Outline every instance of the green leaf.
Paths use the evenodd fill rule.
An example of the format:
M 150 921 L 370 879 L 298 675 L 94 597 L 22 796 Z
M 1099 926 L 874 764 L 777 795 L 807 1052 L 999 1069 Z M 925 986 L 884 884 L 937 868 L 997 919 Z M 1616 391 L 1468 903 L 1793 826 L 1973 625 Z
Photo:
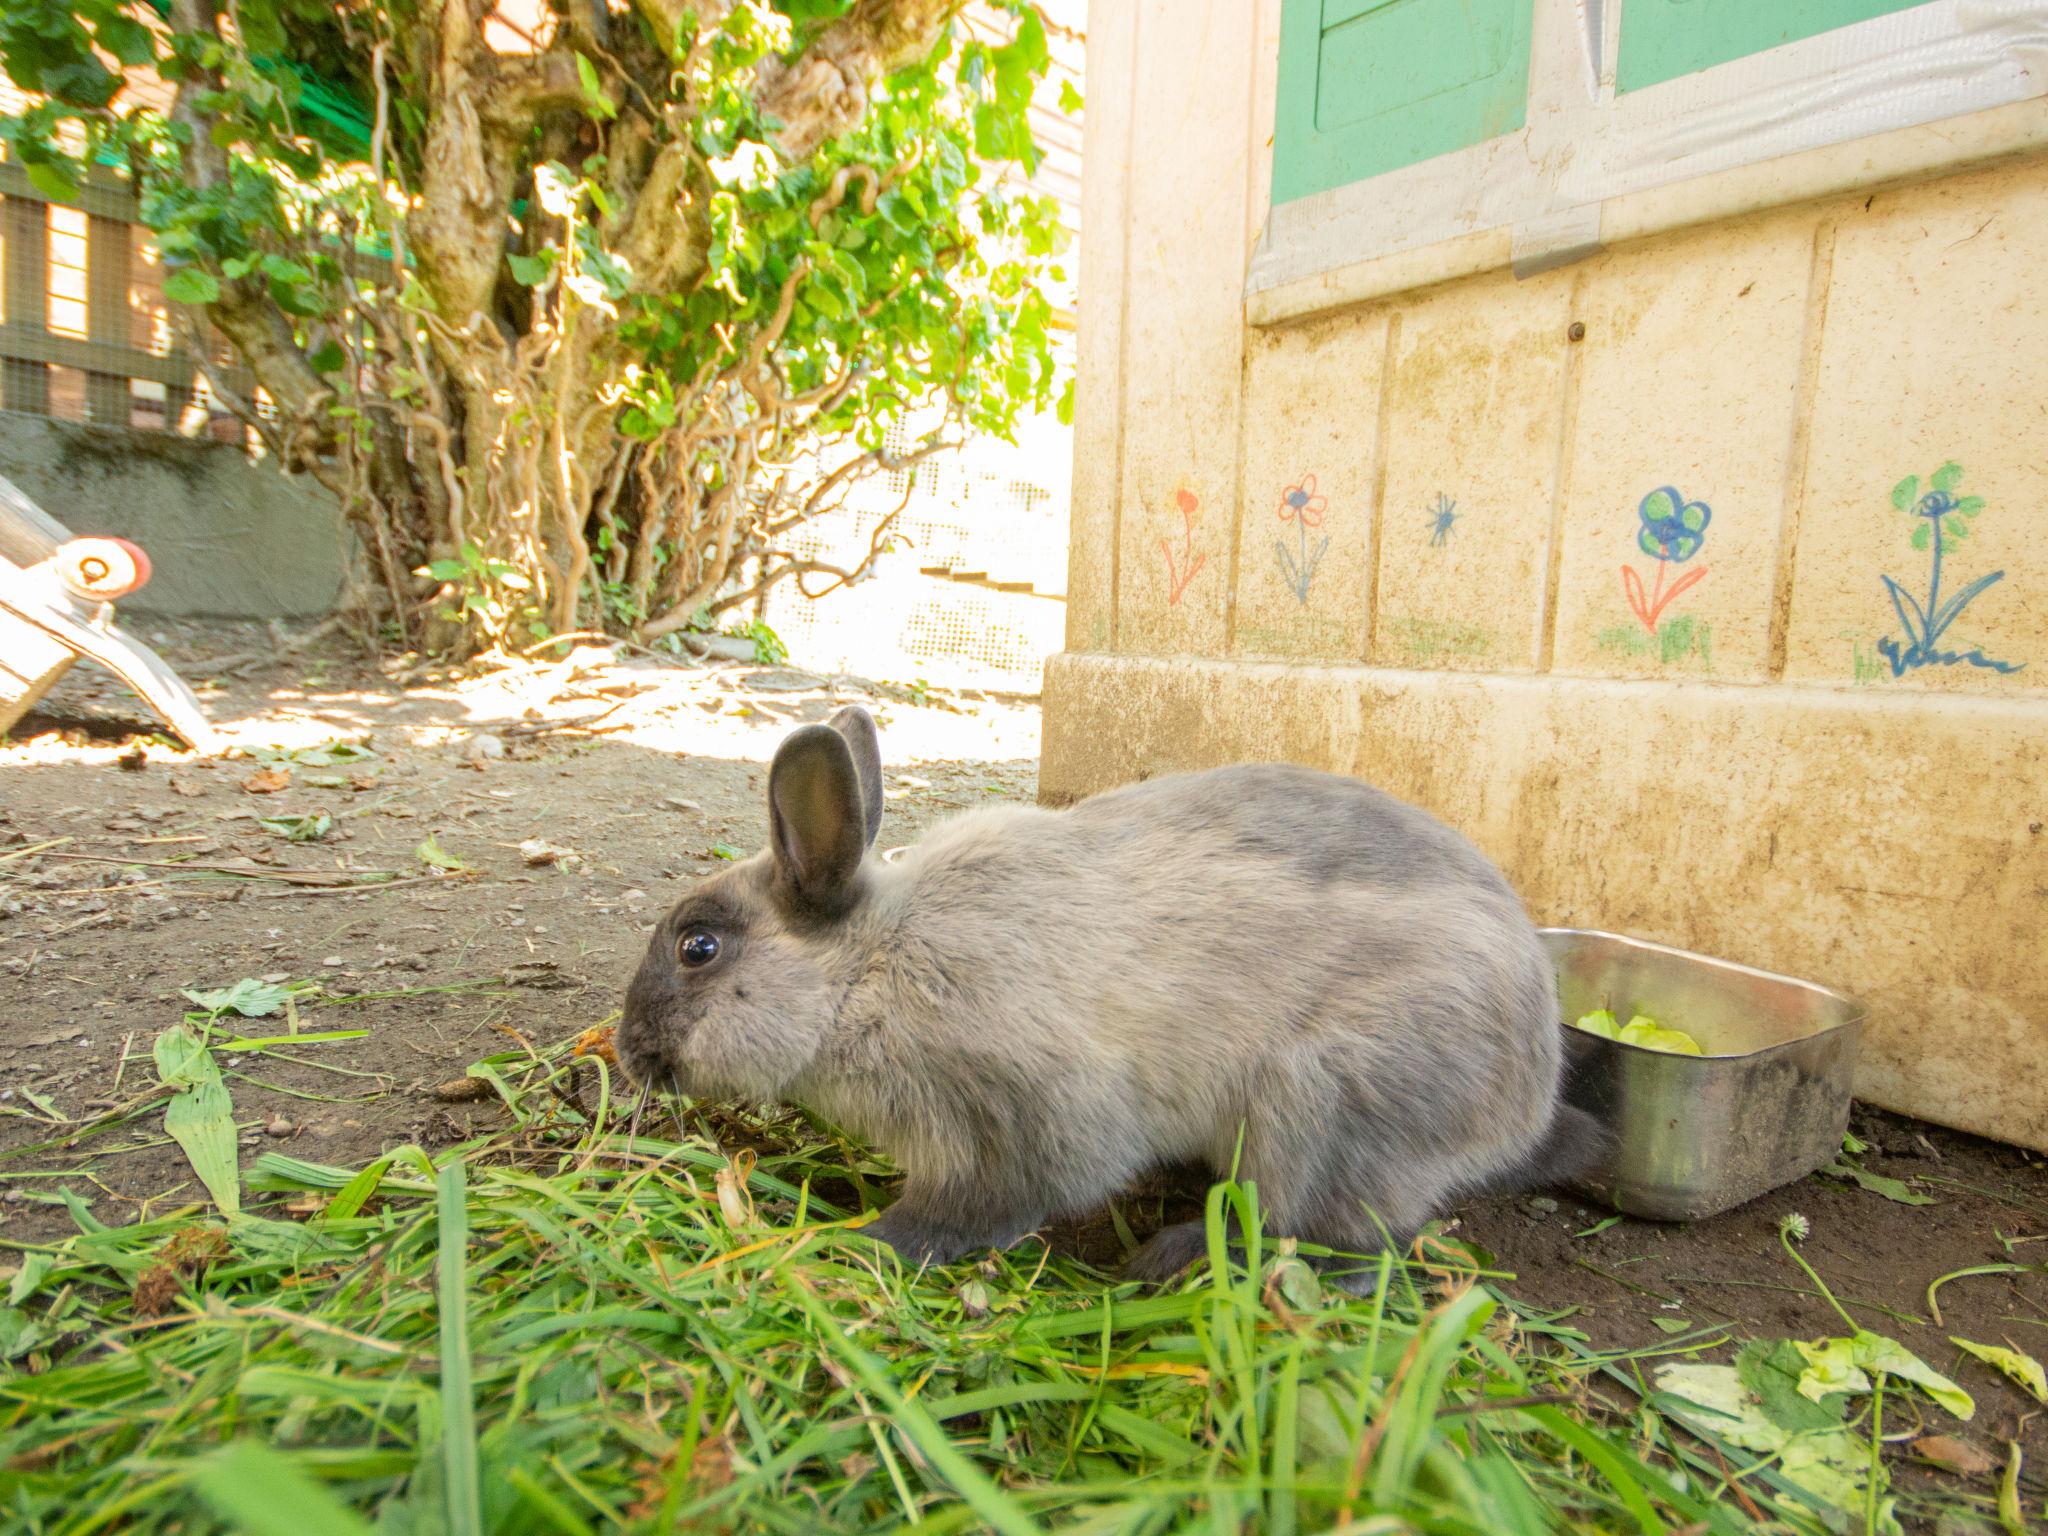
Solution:
M 47 197 L 60 201 L 74 201 L 80 194 L 80 188 L 61 162 L 50 160 L 24 161 L 23 168 L 32 185 Z
M 26 1298 L 35 1293 L 56 1263 L 55 1255 L 44 1253 L 25 1253 L 22 1260 L 22 1266 L 12 1279 L 7 1292 L 7 1306 L 18 1307 Z
M 1895 1340 L 1862 1329 L 1849 1339 L 1836 1338 L 1793 1345 L 1809 1364 L 1799 1381 L 1799 1392 L 1815 1400 L 1836 1391 L 1858 1392 L 1871 1390 L 1867 1372 L 1887 1374 L 1921 1387 L 1931 1398 L 1957 1418 L 1967 1421 L 1974 1415 L 1974 1403 L 1969 1394 L 1950 1379 L 1936 1371 Z
M 338 740 L 332 742 L 291 750 L 284 754 L 291 762 L 307 766 L 324 767 L 357 762 L 373 758 L 377 755 L 373 748 L 358 742 Z
M 1062 79 L 1058 99 L 1058 103 L 1060 110 L 1071 115 L 1083 110 L 1084 100 L 1082 93 L 1076 89 L 1071 79 Z
M 1982 510 L 1986 503 L 1984 497 L 1972 495 L 1959 499 L 1954 510 L 1966 517 L 1974 517 Z
M 435 835 L 431 834 L 414 850 L 415 856 L 419 861 L 432 867 L 452 871 L 467 871 L 471 866 L 441 848 Z
M 1602 1009 L 1582 1015 L 1575 1022 L 1573 1028 L 1605 1039 L 1614 1040 L 1619 1038 L 1620 1027 L 1611 1011 Z
M 265 254 L 261 260 L 261 267 L 267 276 L 289 285 L 305 283 L 311 281 L 311 273 L 300 264 L 282 256 L 274 254 Z
M 160 1080 L 174 1094 L 165 1112 L 164 1130 L 179 1146 L 222 1213 L 231 1218 L 240 1212 L 240 1189 L 232 1102 L 210 1050 L 198 1034 L 182 1023 L 160 1033 L 152 1048 Z
M 174 272 L 163 282 L 162 289 L 165 297 L 175 302 L 197 305 L 215 302 L 220 296 L 219 282 L 213 275 L 197 268 L 183 267 Z
M 375 1195 L 394 1158 L 387 1154 L 360 1170 L 334 1195 L 321 1215 L 323 1221 L 341 1221 L 355 1216 L 369 1199 Z
M 253 57 L 262 58 L 282 53 L 287 46 L 287 37 L 277 9 L 277 0 L 242 0 L 234 12 L 244 46 Z
M 1919 1386 L 1942 1407 L 1959 1419 L 1967 1421 L 1974 1416 L 1974 1403 L 1970 1395 L 1949 1378 L 1934 1370 L 1896 1341 L 1862 1330 L 1854 1337 L 1859 1361 L 1867 1370 L 1884 1372 Z
M 1621 1028 L 1616 1038 L 1620 1042 L 1663 1053 L 1699 1056 L 1703 1052 L 1695 1039 L 1685 1032 L 1664 1027 L 1654 1020 L 1642 1015 L 1637 1015 Z
M 525 286 L 537 286 L 545 281 L 554 267 L 557 253 L 550 249 L 535 255 L 509 254 L 508 262 L 515 281 Z
M 1619 1215 L 1611 1215 L 1572 1234 L 1573 1238 L 1587 1238 L 1609 1229 L 1621 1222 L 1623 1218 Z
M 743 860 L 746 856 L 743 851 L 727 843 L 720 841 L 713 844 L 708 851 L 712 856 L 722 860 L 732 861 Z
M 2026 1390 L 2039 1402 L 2048 1405 L 2048 1374 L 2039 1360 L 2017 1349 L 1986 1345 L 1956 1336 L 1950 1336 L 1950 1342 L 2003 1373 Z
M 345 364 L 348 356 L 337 341 L 328 339 L 308 357 L 308 364 L 315 372 L 323 375 L 338 372 Z
M 259 1442 L 244 1439 L 198 1462 L 192 1470 L 192 1482 L 204 1503 L 244 1536 L 372 1536 L 372 1528 L 344 1506 L 317 1481 L 302 1471 L 284 1454 Z
M 1763 1411 L 1773 1422 L 1790 1431 L 1823 1430 L 1842 1424 L 1849 1400 L 1846 1394 L 1824 1395 L 1816 1400 L 1798 1390 L 1808 1363 L 1794 1344 L 1785 1340 L 1753 1340 L 1745 1343 L 1737 1353 L 1735 1365 L 1744 1386 L 1758 1398 Z
M 120 88 L 121 78 L 107 69 L 89 52 L 82 56 L 42 69 L 39 76 L 40 89 L 48 95 L 66 103 L 95 110 L 106 108 Z
M 1830 1396 L 1841 1394 L 1862 1394 L 1872 1390 L 1871 1380 L 1859 1363 L 1854 1340 L 1840 1337 L 1811 1342 L 1796 1341 L 1793 1346 L 1806 1363 L 1797 1383 L 1797 1393 L 1817 1403 Z
M 332 828 L 332 817 L 323 812 L 303 815 L 275 817 L 257 817 L 258 824 L 268 830 L 283 836 L 290 842 L 312 842 L 322 840 Z
M 1844 1158 L 1837 1158 L 1820 1171 L 1825 1175 L 1852 1181 L 1865 1190 L 1902 1205 L 1921 1206 L 1937 1203 L 1934 1198 L 1914 1191 L 1900 1180 L 1872 1172 Z
M 1954 461 L 1947 461 L 1930 478 L 1930 485 L 1933 490 L 1945 493 L 1953 493 L 1959 485 L 1964 473 L 1962 467 Z
M 1918 551 L 1924 551 L 1928 549 L 1931 541 L 1931 524 L 1923 520 L 1916 523 L 1911 539 L 1911 546 Z
M 586 56 L 579 52 L 575 56 L 578 75 L 585 100 L 594 115 L 604 120 L 609 120 L 617 117 L 617 108 L 604 91 L 595 67 Z
M 253 978 L 244 978 L 228 988 L 209 991 L 183 990 L 180 994 L 211 1015 L 231 1012 L 243 1017 L 260 1018 L 273 1016 L 283 1011 L 291 994 L 290 987 L 265 983 Z
M 1909 510 L 1918 499 L 1920 482 L 1918 476 L 1908 476 L 1896 484 L 1891 493 L 1892 503 L 1896 509 L 1903 511 Z
M 438 1228 L 437 1279 L 441 1414 L 441 1465 L 447 1536 L 482 1536 L 478 1449 L 467 1306 L 466 1259 L 468 1228 L 465 1169 L 461 1158 L 452 1156 L 439 1172 L 437 1183 Z
M 127 66 L 139 66 L 153 61 L 154 49 L 151 35 L 146 27 L 126 16 L 115 13 L 103 17 L 97 27 L 95 37 L 98 44 Z
M 1659 1391 L 1696 1411 L 1685 1416 L 1698 1428 L 1741 1449 L 1777 1456 L 1780 1475 L 1828 1508 L 1844 1511 L 1868 1509 L 1867 1480 L 1872 1469 L 1867 1444 L 1839 1426 L 1817 1426 L 1804 1431 L 1790 1429 L 1769 1416 L 1733 1366 L 1681 1362 L 1661 1367 L 1655 1377 Z M 1876 1529 L 1890 1534 L 1901 1530 L 1887 1497 L 1878 1504 Z

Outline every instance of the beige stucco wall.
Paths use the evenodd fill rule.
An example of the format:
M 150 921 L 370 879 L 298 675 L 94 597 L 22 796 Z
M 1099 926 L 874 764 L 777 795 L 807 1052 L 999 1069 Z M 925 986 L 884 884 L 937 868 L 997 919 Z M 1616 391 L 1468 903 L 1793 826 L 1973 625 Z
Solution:
M 1757 179 L 1696 188 L 1690 225 L 1680 192 L 1610 211 L 1605 251 L 1519 282 L 1475 238 L 1453 262 L 1420 252 L 1391 261 L 1368 301 L 1248 324 L 1246 266 L 1264 216 L 1278 6 L 1231 0 L 1095 0 L 1091 12 L 1068 650 L 1047 666 L 1044 794 L 1055 802 L 1157 772 L 1251 758 L 1289 758 L 1364 776 L 1445 816 L 1500 860 L 1541 922 L 1612 928 L 1843 986 L 1871 1004 L 1861 1091 L 1878 1103 L 2048 1149 L 2048 280 L 2048 157 L 2019 148 L 2048 126 L 2041 101 L 1842 150 L 1799 185 L 1846 186 L 1861 155 L 1866 183 L 1790 206 Z M 1979 510 L 1942 519 L 1967 535 L 1942 558 L 1942 599 L 1995 572 L 1922 663 L 1895 676 L 1878 642 L 1909 643 L 1885 579 L 1924 604 L 1933 573 L 1893 487 L 1953 461 Z M 1712 508 L 1701 546 L 1685 560 L 1655 561 L 1638 544 L 1640 502 L 1663 485 Z M 1296 485 L 1321 521 L 1307 531 L 1279 511 Z M 1402 282 L 1461 268 L 1479 269 L 1420 290 Z M 1683 580 L 1650 626 L 1638 612 Z

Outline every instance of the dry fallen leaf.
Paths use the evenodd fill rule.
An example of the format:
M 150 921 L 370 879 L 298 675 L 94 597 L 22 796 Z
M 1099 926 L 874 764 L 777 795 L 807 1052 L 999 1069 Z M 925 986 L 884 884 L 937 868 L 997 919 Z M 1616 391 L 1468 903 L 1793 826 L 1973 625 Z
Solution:
M 274 793 L 288 788 L 292 782 L 289 768 L 264 767 L 257 770 L 242 781 L 243 791 L 253 794 L 265 794 Z
M 201 797 L 205 792 L 203 788 L 187 780 L 173 777 L 169 782 L 169 786 L 174 794 L 184 797 Z
M 754 1204 L 746 1185 L 757 1159 L 751 1149 L 742 1149 L 730 1155 L 726 1165 L 716 1170 L 715 1181 L 719 1206 L 727 1225 L 735 1229 L 747 1226 L 754 1217 Z
M 537 867 L 577 863 L 581 857 L 574 850 L 553 844 L 541 838 L 530 838 L 519 843 L 518 848 L 525 863 L 529 866 Z
M 486 1079 L 469 1076 L 444 1081 L 433 1090 L 436 1100 L 446 1103 L 476 1102 L 486 1097 L 490 1091 L 490 1084 Z
M 1912 1440 L 1910 1448 L 1914 1455 L 1947 1471 L 1966 1476 L 1980 1475 L 1994 1470 L 1998 1463 L 1992 1456 L 1966 1441 L 1943 1435 L 1925 1435 Z
M 615 1050 L 615 1026 L 601 1026 L 587 1029 L 579 1036 L 571 1054 L 576 1057 L 591 1056 L 597 1057 L 614 1067 L 618 1065 Z
M 176 1298 L 182 1278 L 197 1278 L 214 1262 L 228 1254 L 228 1244 L 224 1233 L 216 1226 L 187 1227 L 176 1234 L 157 1251 L 154 1262 L 138 1277 L 133 1294 L 133 1312 L 138 1319 L 160 1316 Z

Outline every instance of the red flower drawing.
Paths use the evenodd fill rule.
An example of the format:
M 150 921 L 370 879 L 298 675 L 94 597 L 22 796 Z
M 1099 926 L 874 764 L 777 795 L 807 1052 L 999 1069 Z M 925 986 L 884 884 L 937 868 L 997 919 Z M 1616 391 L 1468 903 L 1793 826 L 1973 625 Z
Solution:
M 1307 474 L 1299 484 L 1287 488 L 1283 493 L 1278 509 L 1278 517 L 1282 522 L 1294 521 L 1297 517 L 1304 528 L 1313 528 L 1322 526 L 1328 499 L 1316 493 L 1317 480 L 1315 474 Z

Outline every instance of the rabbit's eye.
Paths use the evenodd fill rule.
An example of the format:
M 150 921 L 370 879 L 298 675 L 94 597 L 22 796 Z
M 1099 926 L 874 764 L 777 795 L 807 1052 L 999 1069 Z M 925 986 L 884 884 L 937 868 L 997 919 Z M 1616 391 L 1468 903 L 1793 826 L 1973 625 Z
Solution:
M 685 934 L 678 945 L 677 953 L 682 965 L 699 968 L 716 958 L 720 951 L 720 943 L 716 935 L 703 929 L 696 929 Z

